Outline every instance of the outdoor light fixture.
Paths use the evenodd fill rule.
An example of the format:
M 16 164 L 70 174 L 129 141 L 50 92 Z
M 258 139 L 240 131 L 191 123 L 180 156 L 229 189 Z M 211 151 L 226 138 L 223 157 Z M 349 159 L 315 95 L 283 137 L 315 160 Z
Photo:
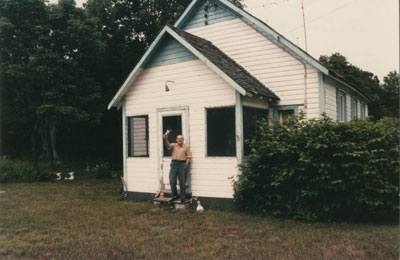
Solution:
M 165 82 L 165 91 L 168 92 L 169 92 L 170 89 L 169 88 L 168 83 L 176 83 L 174 81 L 168 80 Z

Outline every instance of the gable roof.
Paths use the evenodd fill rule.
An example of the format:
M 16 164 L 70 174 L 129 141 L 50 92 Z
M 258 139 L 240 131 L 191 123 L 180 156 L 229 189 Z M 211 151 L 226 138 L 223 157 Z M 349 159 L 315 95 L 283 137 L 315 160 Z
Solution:
M 368 101 L 371 101 L 371 98 L 363 93 L 360 89 L 347 81 L 340 78 L 336 75 L 337 73 L 330 71 L 317 60 L 298 46 L 287 39 L 272 28 L 268 25 L 259 19 L 235 5 L 227 0 L 211 0 L 217 2 L 225 8 L 252 26 L 256 27 L 261 34 L 265 33 L 269 37 L 271 37 L 275 40 L 280 43 L 289 51 L 293 53 L 298 57 L 305 61 L 327 76 L 347 87 L 358 94 L 364 98 Z M 187 21 L 191 16 L 192 12 L 196 10 L 202 2 L 204 0 L 193 0 L 191 3 L 174 25 L 176 27 L 181 29 L 185 25 Z
M 171 36 L 206 64 L 210 68 L 225 80 L 236 90 L 243 95 L 246 95 L 246 91 L 268 97 L 273 102 L 279 100 L 279 97 L 232 59 L 220 50 L 210 42 L 201 38 L 171 26 L 167 25 L 160 33 L 130 74 L 109 104 L 108 109 L 112 107 L 119 107 L 122 98 L 128 90 L 131 82 L 137 77 L 141 70 L 141 67 L 150 59 L 152 54 L 166 37 L 167 34 Z
M 202 53 L 205 57 L 219 68 L 229 77 L 235 81 L 247 91 L 256 94 L 262 95 L 267 97 L 271 99 L 271 101 L 275 101 L 280 100 L 278 96 L 257 79 L 253 76 L 245 69 L 228 56 L 214 45 L 211 42 L 182 30 L 169 26 L 173 30 L 190 44 L 197 50 Z

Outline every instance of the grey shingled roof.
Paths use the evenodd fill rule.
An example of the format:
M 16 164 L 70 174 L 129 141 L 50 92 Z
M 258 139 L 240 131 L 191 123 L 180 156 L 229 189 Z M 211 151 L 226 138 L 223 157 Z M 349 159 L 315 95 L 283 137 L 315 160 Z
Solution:
M 257 79 L 253 76 L 245 69 L 228 56 L 209 41 L 191 34 L 185 31 L 176 28 L 168 24 L 168 26 L 203 55 L 211 62 L 215 65 L 239 85 L 249 92 L 256 94 L 262 95 L 270 98 L 275 102 L 281 99 L 278 96 Z

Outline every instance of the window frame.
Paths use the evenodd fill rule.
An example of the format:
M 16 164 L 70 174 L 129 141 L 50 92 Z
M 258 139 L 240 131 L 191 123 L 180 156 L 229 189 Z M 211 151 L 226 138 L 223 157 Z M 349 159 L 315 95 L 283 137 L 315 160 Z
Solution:
M 346 92 L 338 88 L 337 89 L 336 95 L 337 107 L 337 121 L 339 122 L 347 122 L 347 103 Z M 341 96 L 343 96 L 344 105 L 342 110 L 342 108 L 340 105 Z M 341 119 L 341 112 L 343 112 L 343 121 Z
M 250 153 L 248 146 L 245 142 L 247 141 L 245 140 L 250 140 L 255 136 L 253 135 L 257 132 L 257 128 L 256 127 L 255 131 L 251 137 L 245 135 L 249 133 L 246 133 L 246 123 L 245 125 L 246 120 L 245 118 L 246 114 L 245 110 L 248 109 L 255 111 L 254 110 L 262 111 L 266 112 L 267 115 L 266 120 L 268 123 L 270 120 L 270 112 L 268 108 L 252 107 L 254 106 L 243 105 L 243 143 L 244 141 L 243 150 L 243 157 L 245 157 L 249 155 Z M 261 120 L 257 120 L 256 122 L 257 122 Z
M 220 155 L 222 156 L 216 155 L 209 155 L 208 146 L 208 121 L 208 110 L 216 109 L 233 108 L 234 114 L 235 116 L 236 110 L 235 112 L 236 107 L 233 105 L 228 105 L 224 106 L 219 106 L 205 107 L 204 111 L 205 115 L 205 135 L 204 133 L 205 139 L 205 157 L 208 158 L 235 158 L 237 157 L 236 150 L 236 136 L 234 137 L 235 143 L 234 155 Z M 236 134 L 236 124 L 234 124 L 235 132 Z M 236 121 L 236 115 L 234 118 L 235 118 Z
M 127 136 L 127 140 L 128 150 L 127 157 L 135 158 L 144 157 L 150 157 L 149 146 L 149 116 L 147 115 L 138 115 L 134 116 L 130 116 L 126 117 L 127 119 L 127 132 L 128 130 Z M 130 120 L 134 118 L 143 118 L 147 119 L 145 120 L 146 140 L 146 155 L 132 155 L 133 151 L 133 142 L 132 144 L 133 138 L 133 134 L 131 134 L 132 128 L 132 120 Z
M 281 113 L 282 111 L 286 111 L 293 110 L 294 111 L 293 115 L 296 116 L 298 116 L 298 107 L 301 105 L 282 105 L 280 106 L 274 106 L 274 118 L 276 122 L 283 123 L 280 119 L 281 117 Z
M 355 120 L 355 119 L 359 118 L 358 115 L 358 102 L 357 98 L 353 96 L 351 99 L 351 120 Z
M 365 120 L 366 118 L 366 104 L 364 102 L 360 102 L 360 119 Z

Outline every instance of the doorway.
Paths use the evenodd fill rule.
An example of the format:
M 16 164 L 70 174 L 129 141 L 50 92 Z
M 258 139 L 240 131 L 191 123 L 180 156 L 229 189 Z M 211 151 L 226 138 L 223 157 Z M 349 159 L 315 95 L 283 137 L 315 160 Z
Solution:
M 168 141 L 175 144 L 177 135 L 184 135 L 184 142 L 186 145 L 190 145 L 189 127 L 188 116 L 188 107 L 176 107 L 174 108 L 163 108 L 157 109 L 158 119 L 158 138 L 159 142 L 158 147 L 159 148 L 158 152 L 159 170 L 158 174 L 159 190 L 170 194 L 169 174 L 171 161 L 171 151 L 166 148 L 165 142 L 163 138 L 163 135 L 167 130 L 171 131 L 168 137 Z M 190 166 L 186 173 L 186 194 L 191 193 L 191 183 Z M 179 194 L 179 185 L 177 185 L 178 191 Z

